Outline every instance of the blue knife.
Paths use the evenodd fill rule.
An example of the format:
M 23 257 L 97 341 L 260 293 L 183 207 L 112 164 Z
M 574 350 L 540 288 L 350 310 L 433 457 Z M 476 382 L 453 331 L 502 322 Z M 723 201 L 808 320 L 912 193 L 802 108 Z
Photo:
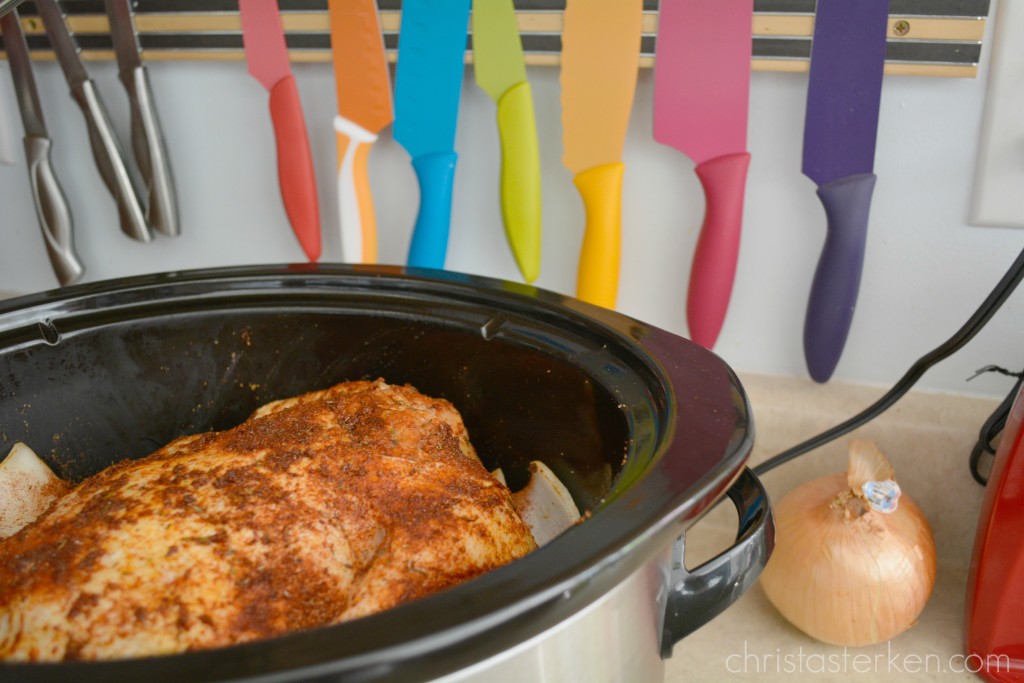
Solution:
M 463 76 L 471 0 L 406 0 L 402 5 L 395 84 L 395 110 L 394 137 L 411 155 L 420 190 L 420 205 L 409 250 L 408 265 L 443 269 L 447 248 L 456 157 L 454 143 Z

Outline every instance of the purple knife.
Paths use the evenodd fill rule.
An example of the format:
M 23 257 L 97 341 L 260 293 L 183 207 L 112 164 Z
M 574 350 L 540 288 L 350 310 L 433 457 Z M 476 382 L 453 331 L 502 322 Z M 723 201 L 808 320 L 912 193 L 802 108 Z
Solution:
M 817 382 L 829 380 L 842 353 L 851 324 L 861 278 L 871 198 L 876 179 L 873 170 L 877 128 L 886 48 L 889 0 L 818 0 L 814 27 L 804 133 L 802 172 L 815 182 L 828 220 L 826 238 L 812 284 L 804 326 L 804 352 L 810 375 Z

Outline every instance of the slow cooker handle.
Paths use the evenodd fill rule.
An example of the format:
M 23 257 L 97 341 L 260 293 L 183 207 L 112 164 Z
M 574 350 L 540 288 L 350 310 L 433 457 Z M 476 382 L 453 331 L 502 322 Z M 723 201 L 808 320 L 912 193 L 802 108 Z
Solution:
M 767 562 L 774 544 L 774 523 L 766 492 L 757 477 L 746 467 L 727 493 L 739 514 L 739 528 L 736 541 L 733 546 L 693 570 L 687 570 L 684 565 L 685 534 L 678 539 L 674 546 L 662 641 L 662 658 L 670 657 L 675 643 L 707 623 L 737 600 L 756 580 Z

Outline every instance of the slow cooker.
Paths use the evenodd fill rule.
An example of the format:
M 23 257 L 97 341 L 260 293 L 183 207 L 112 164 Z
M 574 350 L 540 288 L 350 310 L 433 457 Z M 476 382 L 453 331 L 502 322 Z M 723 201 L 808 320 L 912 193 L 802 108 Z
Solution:
M 754 582 L 771 552 L 773 529 L 767 495 L 746 464 L 754 434 L 748 400 L 735 374 L 719 357 L 694 343 L 621 314 L 529 286 L 454 273 L 379 266 L 283 265 L 174 272 L 81 285 L 0 302 L 0 448 L 5 452 L 18 440 L 32 446 L 61 477 L 77 481 L 123 458 L 140 458 L 180 435 L 235 426 L 262 403 L 353 379 L 384 378 L 451 401 L 461 413 L 485 466 L 502 468 L 512 488 L 524 484 L 530 460 L 543 460 L 565 483 L 586 519 L 527 557 L 440 593 L 352 622 L 214 650 L 118 661 L 0 665 L 4 681 L 254 681 L 489 681 L 660 681 L 674 644 L 725 609 Z M 694 570 L 683 566 L 684 531 L 727 494 L 739 512 L 736 544 Z

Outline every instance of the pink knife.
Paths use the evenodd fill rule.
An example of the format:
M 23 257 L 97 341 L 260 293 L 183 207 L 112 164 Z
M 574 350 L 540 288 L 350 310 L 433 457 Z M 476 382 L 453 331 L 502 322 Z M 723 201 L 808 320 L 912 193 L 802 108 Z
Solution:
M 654 76 L 654 139 L 686 153 L 696 164 L 696 172 L 702 184 L 706 199 L 704 220 L 691 269 L 687 306 L 687 319 L 691 339 L 709 349 L 714 346 L 725 319 L 736 270 L 742 221 L 746 175 L 750 157 L 746 149 L 752 37 L 753 0 L 660 0 Z
M 270 92 L 270 110 L 276 138 L 279 183 L 286 212 L 299 243 L 310 261 L 317 261 L 321 252 L 321 241 L 318 198 L 312 160 L 300 98 L 291 69 L 282 25 L 276 0 L 239 0 L 243 39 L 249 72 Z

